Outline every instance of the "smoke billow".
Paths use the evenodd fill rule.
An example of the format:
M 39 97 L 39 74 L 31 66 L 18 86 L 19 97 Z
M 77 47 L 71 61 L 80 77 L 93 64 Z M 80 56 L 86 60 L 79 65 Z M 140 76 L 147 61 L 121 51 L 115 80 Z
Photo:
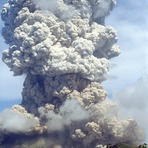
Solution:
M 32 128 L 37 125 L 38 125 L 38 121 L 39 122 L 37 118 L 35 119 L 36 118 L 32 115 L 26 112 L 24 108 L 22 106 L 16 105 L 11 108 L 13 109 L 7 109 L 0 113 L 0 124 L 1 122 L 0 128 L 3 130 L 7 130 L 14 133 L 21 132 L 29 132 L 31 128 Z M 15 126 L 16 125 L 18 126 Z
M 85 147 L 99 147 L 108 143 L 115 144 L 119 142 L 132 143 L 141 143 L 144 139 L 144 135 L 142 130 L 133 119 L 121 120 L 118 114 L 118 109 L 115 103 L 107 99 L 107 95 L 101 84 L 101 82 L 107 79 L 109 68 L 109 59 L 119 55 L 120 51 L 119 47 L 115 44 L 117 41 L 117 34 L 115 29 L 110 26 L 105 26 L 105 18 L 113 8 L 116 3 L 116 0 L 37 0 L 8 0 L 8 3 L 4 5 L 1 14 L 2 19 L 6 26 L 1 30 L 7 44 L 9 44 L 9 48 L 3 52 L 3 60 L 14 73 L 15 76 L 25 74 L 26 76 L 22 93 L 22 105 L 14 106 L 10 109 L 4 110 L 0 115 L 1 145 L 10 145 L 5 141 L 10 141 L 11 147 L 28 145 L 33 147 L 37 145 L 41 147 L 51 146 L 52 147 L 76 148 Z M 19 126 L 13 127 L 14 124 Z M 14 141 L 10 140 L 15 137 Z
M 68 100 L 64 102 L 64 103 L 59 109 L 58 115 L 57 112 L 56 114 L 53 110 L 49 110 L 54 106 L 50 106 L 46 105 L 44 109 L 44 107 L 40 107 L 39 110 L 38 110 L 41 116 L 39 117 L 44 118 L 48 119 L 46 125 L 49 132 L 60 130 L 62 130 L 64 127 L 72 124 L 72 122 L 84 120 L 89 118 L 89 113 L 81 107 L 77 100 L 71 99 L 73 100 Z

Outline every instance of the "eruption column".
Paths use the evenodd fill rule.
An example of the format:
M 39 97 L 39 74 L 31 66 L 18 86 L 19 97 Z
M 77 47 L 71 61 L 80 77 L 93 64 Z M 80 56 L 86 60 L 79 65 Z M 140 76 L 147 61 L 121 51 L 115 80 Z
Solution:
M 25 74 L 26 76 L 22 93 L 23 98 L 21 105 L 12 106 L 12 109 L 6 110 L 1 113 L 0 128 L 4 135 L 18 134 L 25 135 L 26 140 L 24 143 L 17 141 L 20 144 L 26 144 L 28 136 L 36 135 L 39 142 L 42 136 L 43 145 L 52 145 L 56 148 L 56 143 L 65 148 L 96 147 L 100 144 L 104 145 L 108 143 L 114 144 L 119 142 L 132 143 L 138 143 L 142 141 L 144 137 L 142 131 L 133 119 L 125 120 L 120 120 L 118 116 L 118 110 L 116 105 L 111 101 L 107 99 L 107 95 L 101 84 L 107 78 L 109 67 L 109 59 L 118 56 L 120 52 L 119 46 L 115 45 L 117 41 L 117 35 L 116 31 L 113 27 L 105 25 L 105 18 L 113 8 L 116 3 L 116 0 L 10 0 L 5 4 L 1 13 L 2 18 L 5 23 L 2 33 L 9 48 L 3 52 L 3 60 L 14 73 L 15 76 Z M 10 121 L 3 115 L 6 114 L 13 114 L 17 117 L 13 122 L 19 124 L 21 120 L 23 127 L 12 131 L 8 124 Z M 58 135 L 59 140 L 54 137 Z M 51 139 L 51 143 L 46 139 Z M 1 143 L 6 143 L 3 139 Z M 7 130 L 7 134 L 3 133 Z

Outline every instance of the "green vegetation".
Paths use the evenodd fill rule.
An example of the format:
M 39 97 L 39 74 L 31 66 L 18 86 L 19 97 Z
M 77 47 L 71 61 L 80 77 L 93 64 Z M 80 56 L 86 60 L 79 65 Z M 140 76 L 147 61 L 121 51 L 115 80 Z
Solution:
M 139 146 L 139 148 L 148 148 L 148 146 L 145 142 L 144 144 Z
M 139 146 L 135 145 L 127 144 L 123 143 L 119 143 L 113 146 L 112 147 L 110 143 L 109 145 L 108 143 L 107 148 L 148 148 L 148 145 L 145 143 Z

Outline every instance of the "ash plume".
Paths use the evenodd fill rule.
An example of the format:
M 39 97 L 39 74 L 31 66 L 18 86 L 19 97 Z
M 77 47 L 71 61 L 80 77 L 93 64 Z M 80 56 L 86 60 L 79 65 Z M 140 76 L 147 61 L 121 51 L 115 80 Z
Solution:
M 119 113 L 117 105 L 109 100 L 106 92 L 100 83 L 106 79 L 109 71 L 109 59 L 118 56 L 120 52 L 119 46 L 115 44 L 118 40 L 116 31 L 113 27 L 105 25 L 105 18 L 113 8 L 116 3 L 116 0 L 26 0 L 8 0 L 8 3 L 4 5 L 1 14 L 2 19 L 5 24 L 2 34 L 7 44 L 9 44 L 9 49 L 4 50 L 2 59 L 13 72 L 15 76 L 25 74 L 26 76 L 22 93 L 22 104 L 13 106 L 11 109 L 4 110 L 0 115 L 0 126 L 1 136 L 0 145 L 13 147 L 18 146 L 32 146 L 49 147 L 78 148 L 83 147 L 87 148 L 95 147 L 97 148 L 109 143 L 114 144 L 121 142 L 129 143 L 141 143 L 144 139 L 144 134 L 142 130 L 133 119 L 123 120 L 119 119 Z M 22 124 L 20 126 L 13 128 L 12 124 Z M 13 137 L 17 137 L 13 140 L 9 140 Z M 7 141 L 10 141 L 10 145 Z

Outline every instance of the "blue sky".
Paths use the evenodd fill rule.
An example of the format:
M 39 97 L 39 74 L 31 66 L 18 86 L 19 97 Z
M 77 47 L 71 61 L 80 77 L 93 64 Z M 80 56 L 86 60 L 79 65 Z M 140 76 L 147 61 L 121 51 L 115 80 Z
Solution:
M 115 9 L 107 19 L 107 24 L 114 26 L 117 29 L 119 38 L 118 44 L 120 45 L 121 49 L 121 53 L 118 57 L 111 60 L 110 78 L 103 83 L 105 87 L 108 92 L 109 96 L 111 96 L 114 101 L 117 102 L 121 112 L 121 116 L 124 118 L 131 117 L 135 119 L 141 126 L 146 132 L 147 137 L 146 141 L 148 144 L 148 120 L 147 116 L 148 112 L 148 48 L 148 15 L 147 17 L 148 11 L 148 0 L 118 0 L 118 3 Z
M 120 45 L 121 49 L 121 54 L 116 58 L 112 60 L 111 59 L 112 67 L 110 73 L 112 77 L 112 79 L 110 79 L 105 82 L 107 88 L 114 91 L 114 90 L 118 90 L 123 88 L 124 86 L 133 82 L 137 79 L 143 75 L 148 72 L 147 66 L 148 64 L 148 54 L 147 50 L 148 44 L 147 39 L 148 41 L 148 20 L 147 16 L 148 12 L 147 5 L 148 7 L 148 1 L 146 0 L 140 0 L 142 1 L 136 0 L 118 0 L 118 3 L 116 7 L 109 17 L 107 19 L 107 24 L 110 24 L 116 28 L 118 32 L 119 39 L 118 44 Z M 115 85 L 110 85 L 113 83 Z
M 148 7 L 148 1 L 146 0 L 117 0 L 117 5 L 112 13 L 107 17 L 106 22 L 107 25 L 111 25 L 117 29 L 119 38 L 118 44 L 120 45 L 121 49 L 121 55 L 116 58 L 111 60 L 110 78 L 103 83 L 111 96 L 118 91 L 122 90 L 125 86 L 132 83 L 148 71 L 147 67 L 148 63 L 147 57 L 148 55 L 147 47 L 148 47 L 147 39 L 148 41 L 148 19 L 146 14 L 148 14 L 147 5 Z M 13 73 L 9 71 L 9 68 L 0 60 L 0 83 L 1 81 L 0 90 L 1 90 L 0 97 L 0 110 L 8 106 L 14 102 L 15 104 L 18 100 L 20 103 L 21 94 L 23 83 L 24 77 L 13 77 Z M 3 50 L 7 48 L 7 46 L 4 42 L 3 38 L 0 35 L 0 44 L 1 42 L 0 51 L 0 57 Z M 0 0 L 0 8 L 8 1 L 6 0 Z M 0 19 L 0 31 L 3 25 L 3 23 Z M 1 103 L 7 101 L 12 103 Z
M 20 102 L 21 94 L 23 83 L 23 77 L 13 77 L 13 73 L 9 71 L 9 68 L 0 60 L 0 110 L 3 110 L 4 108 L 11 107 L 12 105 Z M 4 42 L 3 38 L 0 34 L 0 58 L 1 60 L 2 55 L 2 51 L 7 48 L 7 46 Z M 3 5 L 8 1 L 6 0 L 0 0 L 0 9 L 1 9 Z M 3 23 L 0 19 L 0 31 L 1 31 L 3 24 Z

